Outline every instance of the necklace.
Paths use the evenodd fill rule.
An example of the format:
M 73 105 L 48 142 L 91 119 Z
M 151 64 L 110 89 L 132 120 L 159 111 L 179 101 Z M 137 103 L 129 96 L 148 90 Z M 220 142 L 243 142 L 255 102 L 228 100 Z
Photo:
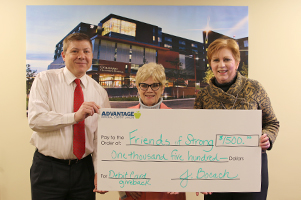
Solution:
M 233 105 L 231 109 L 231 111 L 234 107 L 237 100 L 238 94 L 237 94 L 235 98 L 234 104 Z M 221 103 L 222 107 L 225 109 L 227 109 L 222 102 Z

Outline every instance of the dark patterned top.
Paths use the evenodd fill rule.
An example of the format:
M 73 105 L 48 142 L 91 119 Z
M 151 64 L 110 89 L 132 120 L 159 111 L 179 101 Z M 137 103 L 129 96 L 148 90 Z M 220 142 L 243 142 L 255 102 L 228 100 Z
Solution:
M 228 89 L 227 93 L 213 84 L 214 80 L 214 77 L 210 80 L 209 85 L 200 91 L 197 96 L 195 100 L 194 107 L 196 109 L 231 109 L 233 106 L 233 109 L 248 110 L 262 110 L 262 134 L 267 134 L 270 140 L 271 145 L 268 150 L 270 150 L 277 137 L 279 129 L 279 123 L 274 112 L 269 98 L 266 92 L 259 82 L 254 80 L 249 79 L 243 76 L 238 72 L 236 82 Z

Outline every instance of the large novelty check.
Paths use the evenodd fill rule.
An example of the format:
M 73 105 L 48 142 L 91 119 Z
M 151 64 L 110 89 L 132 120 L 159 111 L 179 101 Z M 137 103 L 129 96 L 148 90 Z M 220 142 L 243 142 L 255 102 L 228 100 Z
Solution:
M 199 109 L 193 110 L 170 109 L 166 110 L 122 109 L 102 109 L 99 117 L 98 130 L 98 154 L 97 159 L 98 189 L 110 191 L 147 191 L 194 192 L 198 191 L 223 192 L 260 192 L 261 174 L 261 149 L 259 145 L 259 139 L 262 131 L 261 122 L 261 110 L 203 110 Z

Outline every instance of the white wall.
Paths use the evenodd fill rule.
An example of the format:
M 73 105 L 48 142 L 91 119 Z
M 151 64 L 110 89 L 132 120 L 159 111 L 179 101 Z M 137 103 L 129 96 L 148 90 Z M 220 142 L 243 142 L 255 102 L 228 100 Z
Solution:
M 279 135 L 272 151 L 268 153 L 269 161 L 270 184 L 268 198 L 270 200 L 280 200 L 287 199 L 294 200 L 301 199 L 300 186 L 301 174 L 299 170 L 301 163 L 298 152 L 301 152 L 301 130 L 300 126 L 301 96 L 300 88 L 301 70 L 300 54 L 301 40 L 301 1 L 297 0 L 207 0 L 192 0 L 188 1 L 174 0 L 154 0 L 145 2 L 149 5 L 218 5 L 249 6 L 249 77 L 260 81 L 267 91 L 271 99 L 273 107 L 280 122 L 280 130 Z M 27 119 L 25 115 L 25 88 L 26 32 L 26 5 L 43 5 L 75 4 L 82 5 L 87 4 L 136 5 L 141 4 L 142 0 L 118 0 L 114 1 L 94 0 L 81 1 L 77 0 L 69 1 L 65 0 L 7 0 L 0 5 L 1 25 L 0 33 L 1 39 L 0 55 L 1 65 L 0 92 L 1 90 L 0 112 L 0 200 L 30 199 L 30 191 L 29 170 L 31 165 L 34 148 L 28 143 L 32 132 L 27 125 Z M 110 192 L 105 195 L 97 195 L 97 199 L 117 199 L 117 192 Z M 195 197 L 194 193 L 188 193 L 188 200 L 201 199 L 203 197 Z

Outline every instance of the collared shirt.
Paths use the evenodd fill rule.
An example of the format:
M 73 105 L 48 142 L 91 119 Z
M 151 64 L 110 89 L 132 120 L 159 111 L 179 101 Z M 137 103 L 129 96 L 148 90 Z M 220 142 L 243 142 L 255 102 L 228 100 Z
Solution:
M 30 128 L 34 131 L 30 140 L 31 144 L 37 147 L 40 153 L 46 156 L 51 156 L 60 159 L 76 159 L 76 157 L 73 153 L 73 124 L 75 124 L 73 107 L 74 97 L 74 91 L 77 84 L 73 81 L 77 78 L 65 67 L 65 68 L 44 71 L 38 74 L 35 79 L 31 88 L 29 101 L 28 118 Z M 81 85 L 83 92 L 85 102 L 94 102 L 102 108 L 111 108 L 106 90 L 100 86 L 97 82 L 87 75 L 85 75 L 79 79 L 81 79 Z M 96 173 L 97 141 L 98 115 L 96 112 L 93 116 L 90 116 L 85 119 L 85 152 L 84 157 L 92 153 L 92 155 L 95 171 Z

